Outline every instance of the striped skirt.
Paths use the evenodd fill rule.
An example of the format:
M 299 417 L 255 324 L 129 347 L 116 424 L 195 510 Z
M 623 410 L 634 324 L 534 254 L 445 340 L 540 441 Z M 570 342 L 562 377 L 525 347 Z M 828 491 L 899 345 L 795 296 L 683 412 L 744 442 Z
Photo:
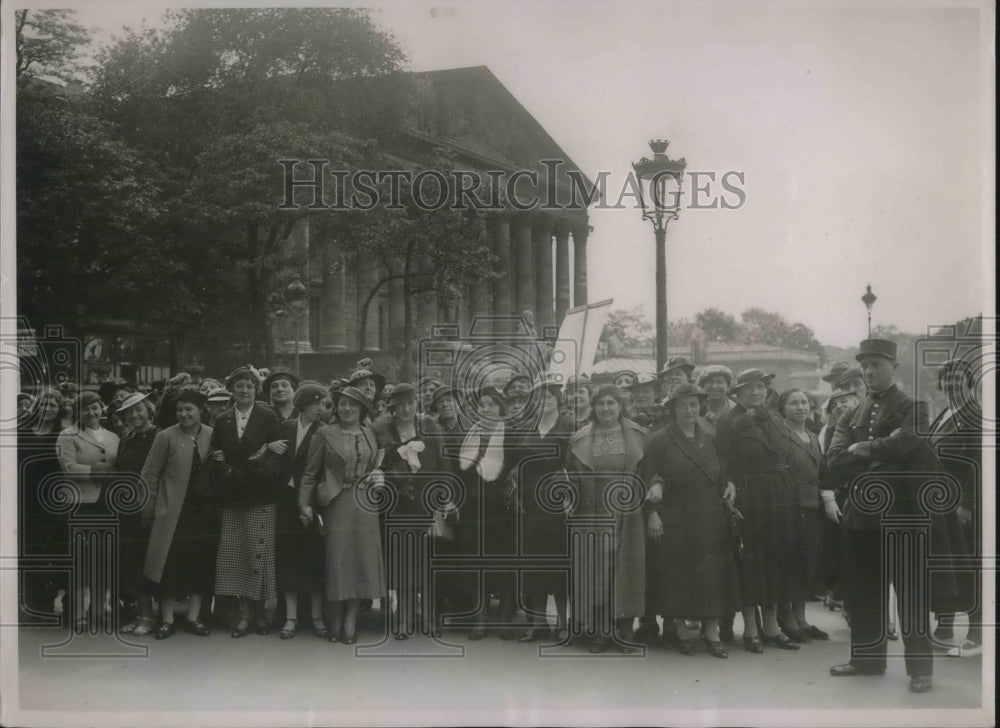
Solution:
M 271 504 L 264 506 L 230 506 L 222 509 L 221 530 L 216 563 L 215 594 L 242 597 L 255 600 L 268 600 L 276 597 L 275 537 L 277 505 Z

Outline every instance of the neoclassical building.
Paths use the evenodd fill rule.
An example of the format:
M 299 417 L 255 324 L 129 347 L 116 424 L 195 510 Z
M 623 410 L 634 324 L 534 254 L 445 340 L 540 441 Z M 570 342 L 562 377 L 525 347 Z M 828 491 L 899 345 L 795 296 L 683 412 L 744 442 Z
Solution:
M 524 169 L 538 173 L 537 195 L 544 204 L 530 210 L 505 209 L 485 214 L 485 234 L 498 261 L 495 280 L 469 287 L 457 305 L 444 306 L 435 293 L 417 294 L 411 302 L 415 330 L 425 335 L 435 323 L 459 324 L 464 330 L 475 316 L 510 316 L 532 311 L 537 328 L 559 324 L 568 308 L 587 303 L 587 238 L 590 231 L 585 199 L 579 195 L 581 180 L 588 191 L 592 184 L 543 128 L 487 68 L 483 66 L 413 74 L 418 91 L 414 111 L 397 147 L 387 150 L 405 168 L 416 169 L 438 149 L 448 150 L 458 168 L 479 172 L 502 170 L 508 175 Z M 381 262 L 369 259 L 348 263 L 335 239 L 322 239 L 302 224 L 292 243 L 305 248 L 308 305 L 300 320 L 278 316 L 274 325 L 276 348 L 286 360 L 294 351 L 297 329 L 302 375 L 326 380 L 364 356 L 378 360 L 382 369 L 392 370 L 396 342 L 403 325 L 404 307 L 402 280 L 395 280 L 383 285 L 364 310 L 364 303 L 380 279 L 390 273 Z M 521 201 L 532 198 L 532 185 L 518 185 Z

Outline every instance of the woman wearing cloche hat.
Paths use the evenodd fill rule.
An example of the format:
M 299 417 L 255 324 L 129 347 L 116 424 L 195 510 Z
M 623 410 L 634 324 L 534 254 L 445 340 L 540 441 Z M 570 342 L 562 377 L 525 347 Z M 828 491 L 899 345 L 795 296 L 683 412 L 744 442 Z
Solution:
M 279 494 L 277 499 L 276 568 L 277 587 L 284 595 L 286 620 L 280 633 L 280 639 L 291 639 L 296 635 L 300 595 L 308 596 L 313 633 L 324 638 L 327 632 L 322 616 L 322 595 L 324 584 L 324 555 L 323 538 L 317 529 L 304 527 L 299 518 L 298 492 L 312 440 L 323 425 L 324 402 L 329 396 L 327 389 L 317 382 L 307 381 L 300 384 L 294 393 L 291 403 L 296 414 L 281 423 L 280 440 L 284 445 L 279 468 Z
M 423 502 L 424 489 L 440 470 L 439 455 L 440 447 L 439 428 L 431 417 L 418 414 L 418 389 L 406 382 L 395 385 L 388 399 L 388 420 L 376 431 L 380 447 L 385 450 L 384 467 L 387 481 L 396 493 L 395 506 L 387 518 L 426 516 L 428 511 Z M 417 608 L 416 574 L 396 571 L 388 586 L 397 592 L 397 610 L 390 618 L 390 630 L 397 640 L 406 639 L 414 633 Z M 422 594 L 421 602 L 424 606 L 424 620 L 433 625 L 431 594 Z
M 708 651 L 713 657 L 724 658 L 728 656 L 720 641 L 719 618 L 736 610 L 741 604 L 727 507 L 735 498 L 735 486 L 726 479 L 712 438 L 700 422 L 699 412 L 708 394 L 697 385 L 689 383 L 677 386 L 663 402 L 668 424 L 648 437 L 641 471 L 649 489 L 647 512 L 647 601 L 650 612 L 675 620 L 681 653 L 689 655 L 695 654 L 698 628 L 689 626 L 691 621 L 703 620 Z
M 119 570 L 120 592 L 127 597 L 134 597 L 138 602 L 139 609 L 135 619 L 124 625 L 120 631 L 126 633 L 148 634 L 152 629 L 154 618 L 152 600 L 141 588 L 141 576 L 148 535 L 141 526 L 139 514 L 121 514 L 119 518 Z M 155 424 L 156 411 L 148 395 L 139 393 L 129 394 L 120 404 L 116 413 L 128 427 L 120 440 L 116 471 L 138 478 L 159 429 Z
M 387 594 L 378 505 L 384 480 L 380 466 L 384 455 L 371 428 L 365 422 L 371 402 L 363 392 L 353 386 L 346 386 L 339 393 L 336 403 L 336 422 L 320 429 L 313 438 L 299 486 L 299 510 L 301 522 L 308 525 L 318 516 L 325 523 L 325 595 L 330 607 L 330 629 L 326 637 L 330 642 L 357 643 L 356 624 L 361 600 L 382 598 Z
M 796 600 L 803 595 L 795 593 L 795 585 L 801 583 L 802 547 L 798 491 L 788 472 L 788 433 L 781 418 L 767 406 L 768 386 L 775 376 L 756 369 L 746 369 L 738 375 L 731 390 L 738 404 L 718 422 L 716 445 L 725 472 L 736 487 L 736 505 L 744 517 L 741 522 L 742 553 L 738 564 L 743 610 L 745 649 L 753 654 L 763 652 L 763 644 L 790 650 L 799 649 L 797 645 L 781 632 L 777 622 L 777 604 Z M 763 635 L 758 634 L 755 611 L 758 606 L 762 609 Z

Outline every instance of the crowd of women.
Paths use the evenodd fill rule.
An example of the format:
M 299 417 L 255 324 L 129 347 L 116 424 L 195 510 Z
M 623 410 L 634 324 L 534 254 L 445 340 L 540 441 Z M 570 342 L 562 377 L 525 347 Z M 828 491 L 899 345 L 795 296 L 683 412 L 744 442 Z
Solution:
M 754 654 L 768 647 L 790 650 L 828 635 L 807 621 L 805 603 L 819 598 L 834 604 L 840 489 L 823 461 L 835 418 L 864 395 L 860 372 L 838 363 L 827 377 L 835 392 L 823 408 L 802 389 L 772 390 L 773 375 L 754 368 L 735 375 L 723 365 L 696 368 L 678 357 L 654 377 L 623 372 L 608 383 L 594 386 L 584 375 L 562 382 L 517 372 L 496 385 L 458 390 L 433 379 L 390 384 L 365 361 L 349 376 L 324 386 L 279 368 L 263 374 L 247 365 L 221 381 L 179 375 L 156 395 L 111 387 L 98 392 L 48 388 L 23 399 L 19 442 L 23 553 L 37 558 L 68 553 L 67 511 L 51 504 L 71 499 L 76 514 L 118 515 L 119 595 L 135 608 L 120 631 L 166 639 L 180 629 L 203 637 L 211 632 L 207 605 L 232 605 L 227 628 L 234 639 L 277 629 L 285 640 L 305 629 L 332 642 L 355 643 L 360 613 L 393 593 L 396 608 L 385 610 L 389 630 L 397 640 L 452 627 L 466 629 L 472 641 L 494 634 L 521 642 L 583 640 L 594 653 L 660 639 L 688 656 L 700 650 L 725 659 L 736 613 L 743 613 L 742 646 Z M 35 609 L 64 611 L 76 627 L 119 620 L 109 596 L 50 583 L 42 576 L 25 580 L 25 601 Z M 407 524 L 432 540 L 433 553 L 468 565 L 435 573 L 430 583 L 421 582 L 412 559 L 398 559 L 386 535 L 394 524 Z M 111 504 L 107 484 L 128 476 L 136 486 L 135 509 Z M 588 526 L 607 536 L 584 554 L 571 550 L 570 529 Z M 177 598 L 186 597 L 186 615 L 175 618 Z M 555 624 L 547 618 L 549 597 L 554 600 Z

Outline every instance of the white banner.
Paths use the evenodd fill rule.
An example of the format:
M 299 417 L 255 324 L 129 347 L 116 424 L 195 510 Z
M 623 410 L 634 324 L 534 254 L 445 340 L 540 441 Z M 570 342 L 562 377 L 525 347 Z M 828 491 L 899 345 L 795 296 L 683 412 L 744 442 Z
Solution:
M 607 299 L 602 301 L 574 308 L 567 311 L 560 328 L 558 338 L 555 343 L 548 371 L 557 381 L 564 383 L 573 375 L 591 374 L 600 337 L 614 299 Z

